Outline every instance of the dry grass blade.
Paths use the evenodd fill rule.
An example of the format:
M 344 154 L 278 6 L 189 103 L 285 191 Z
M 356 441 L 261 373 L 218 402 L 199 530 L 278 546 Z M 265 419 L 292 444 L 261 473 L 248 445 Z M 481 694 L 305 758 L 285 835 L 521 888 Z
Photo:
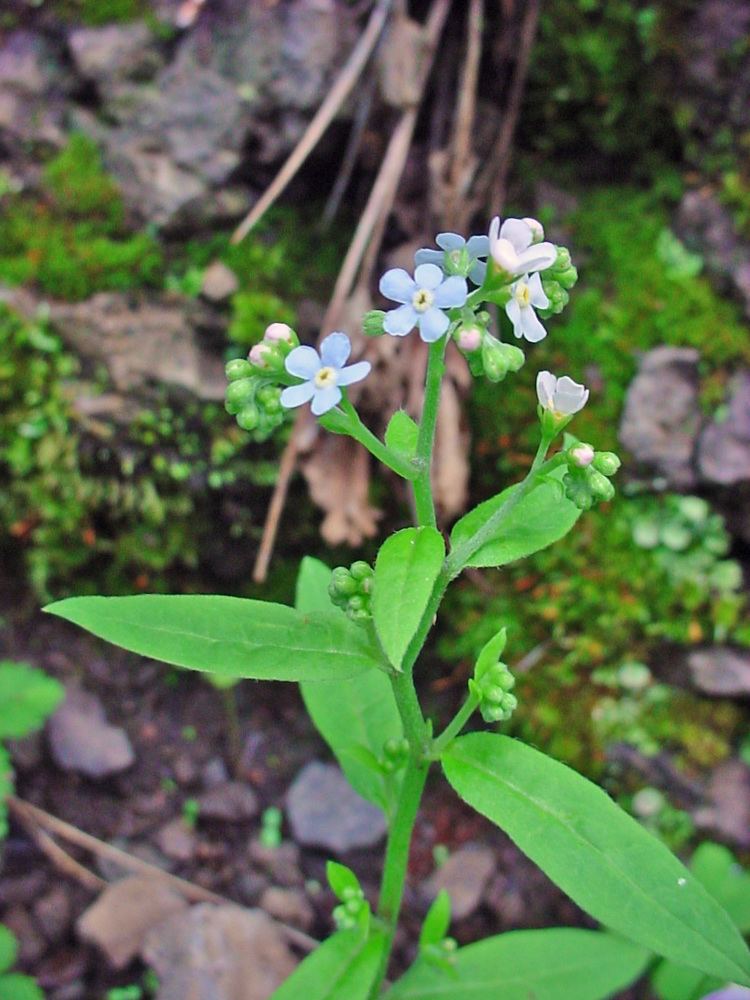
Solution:
M 331 89 L 299 142 L 271 184 L 232 235 L 232 243 L 238 243 L 245 237 L 275 201 L 295 175 L 316 145 L 349 95 L 360 76 L 376 44 L 385 24 L 392 0 L 380 0 L 373 12 L 365 30 Z

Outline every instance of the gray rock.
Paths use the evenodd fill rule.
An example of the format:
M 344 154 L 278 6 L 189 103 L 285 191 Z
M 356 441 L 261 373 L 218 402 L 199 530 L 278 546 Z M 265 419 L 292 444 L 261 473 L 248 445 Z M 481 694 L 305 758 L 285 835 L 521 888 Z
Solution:
M 750 696 L 750 653 L 747 649 L 724 646 L 716 646 L 689 652 L 687 656 L 687 663 L 693 685 L 699 690 L 708 694 L 727 697 Z
M 680 204 L 676 218 L 676 229 L 688 247 L 698 252 L 703 256 L 708 273 L 717 280 L 723 289 L 734 294 L 743 305 L 746 315 L 750 317 L 750 243 L 741 239 L 737 232 L 731 213 L 709 189 L 702 188 L 685 193 Z
M 726 412 L 721 420 L 714 419 L 701 434 L 698 450 L 698 459 L 700 475 L 710 485 L 733 486 L 750 481 L 750 371 L 744 370 L 737 373 L 732 382 Z
M 700 829 L 709 831 L 736 846 L 744 849 L 750 847 L 750 768 L 740 760 L 733 759 L 724 762 L 716 768 L 711 777 L 707 792 L 708 803 L 693 812 L 693 818 Z
M 260 907 L 272 917 L 282 922 L 296 927 L 304 931 L 309 931 L 314 922 L 315 914 L 311 904 L 304 892 L 298 889 L 286 889 L 273 886 L 264 890 L 260 899 Z
M 204 272 L 201 290 L 203 296 L 214 302 L 222 302 L 229 298 L 237 291 L 239 284 L 236 274 L 226 265 L 221 261 L 216 260 Z
M 248 853 L 251 861 L 269 875 L 274 882 L 282 886 L 291 887 L 304 885 L 304 877 L 300 868 L 301 853 L 298 845 L 290 841 L 284 841 L 276 847 L 267 847 L 257 839 L 253 839 L 249 844 Z
M 65 112 L 64 100 L 69 83 L 66 72 L 56 51 L 44 37 L 25 30 L 16 30 L 0 38 L 0 137 L 3 141 L 5 155 L 13 161 L 25 164 L 20 173 L 32 172 L 29 163 L 41 151 L 50 152 L 61 147 L 65 140 L 64 122 Z
M 135 22 L 128 24 L 111 24 L 100 27 L 76 28 L 68 34 L 68 44 L 76 70 L 86 80 L 96 83 L 101 89 L 105 104 L 116 96 L 118 86 L 128 82 L 144 82 L 151 79 L 162 68 L 164 59 L 151 31 L 144 22 Z
M 659 347 L 644 355 L 637 375 L 629 387 L 619 433 L 620 439 L 636 460 L 667 479 L 670 486 L 681 488 L 692 488 L 696 478 L 693 466 L 695 443 L 700 427 L 700 409 L 698 399 L 698 352 L 689 348 Z
M 96 901 L 80 917 L 77 924 L 78 935 L 85 941 L 94 944 L 102 950 L 115 968 L 124 968 L 138 955 L 150 930 L 164 921 L 187 910 L 187 905 L 183 898 L 174 892 L 163 879 L 139 875 L 126 878 L 107 887 Z
M 294 969 L 296 962 L 280 930 L 266 914 L 259 910 L 245 910 L 232 905 L 214 907 L 208 904 L 200 904 L 159 924 L 149 932 L 141 953 L 144 960 L 155 970 L 160 982 L 157 1000 L 266 1000 Z
M 310 761 L 298 775 L 287 794 L 287 812 L 295 840 L 304 845 L 319 847 L 341 854 L 353 849 L 374 846 L 386 833 L 386 822 L 382 811 L 358 795 L 351 787 L 338 767 Z
M 199 815 L 201 819 L 218 820 L 228 822 L 245 822 L 255 817 L 258 812 L 258 804 L 256 796 L 248 786 L 236 781 L 230 781 L 215 786 L 201 795 L 198 800 L 200 808 Z
M 134 763 L 135 756 L 127 734 L 122 728 L 110 725 L 107 721 L 104 708 L 96 696 L 77 688 L 69 687 L 64 701 L 47 723 L 47 733 L 53 758 L 60 769 L 76 772 L 92 778 L 101 778 L 124 771 Z
M 430 901 L 436 897 L 441 890 L 446 890 L 451 898 L 451 911 L 453 920 L 461 920 L 471 915 L 479 906 L 488 883 L 495 870 L 496 864 L 495 854 L 490 848 L 477 845 L 467 845 L 452 854 L 442 866 L 436 870 L 422 886 L 423 893 Z
M 181 817 L 177 817 L 160 828 L 154 836 L 154 840 L 159 850 L 165 855 L 173 860 L 183 862 L 191 860 L 195 854 L 197 846 L 197 839 L 194 831 Z
M 84 302 L 73 304 L 56 303 L 51 306 L 50 318 L 65 340 L 83 357 L 106 365 L 116 389 L 121 392 L 129 392 L 154 382 L 188 390 L 200 399 L 223 400 L 226 383 L 221 359 L 203 349 L 199 341 L 199 332 L 202 327 L 215 322 L 207 307 L 174 295 L 130 296 L 114 293 L 101 293 Z
M 201 774 L 201 780 L 205 788 L 211 788 L 224 783 L 228 780 L 228 774 L 226 766 L 221 757 L 215 756 L 208 760 L 202 769 Z

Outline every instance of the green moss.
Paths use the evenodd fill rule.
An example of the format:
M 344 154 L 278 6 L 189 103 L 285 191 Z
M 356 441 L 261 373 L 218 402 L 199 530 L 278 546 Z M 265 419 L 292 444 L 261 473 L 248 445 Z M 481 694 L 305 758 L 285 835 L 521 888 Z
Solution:
M 127 290 L 138 287 L 160 285 L 163 273 L 163 250 L 149 233 L 130 233 L 125 226 L 125 212 L 121 196 L 113 180 L 104 172 L 97 146 L 85 136 L 73 135 L 64 150 L 45 166 L 39 195 L 9 193 L 3 197 L 0 214 L 0 279 L 10 284 L 32 284 L 51 296 L 78 301 L 102 290 Z
M 126 23 L 148 15 L 152 9 L 148 0 L 42 0 L 44 7 L 55 13 L 61 19 L 92 27 L 96 27 L 111 23 Z

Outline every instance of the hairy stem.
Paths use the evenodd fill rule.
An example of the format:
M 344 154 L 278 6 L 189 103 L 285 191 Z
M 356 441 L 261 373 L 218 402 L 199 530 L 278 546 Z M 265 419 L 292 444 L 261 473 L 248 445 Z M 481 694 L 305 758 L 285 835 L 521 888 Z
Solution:
M 431 463 L 442 381 L 445 368 L 444 360 L 448 337 L 444 336 L 429 346 L 428 359 L 423 406 L 417 445 L 417 459 L 420 465 L 420 471 L 413 484 L 417 521 L 420 526 L 429 525 L 436 526 L 436 519 L 431 487 Z
M 340 413 L 336 416 L 337 411 L 333 411 L 333 416 L 326 415 L 321 420 L 321 424 L 333 433 L 346 433 L 365 447 L 375 458 L 403 478 L 413 481 L 419 474 L 419 466 L 391 450 L 374 434 L 364 424 L 350 401 L 345 396 L 340 403 Z M 346 420 L 342 420 L 342 412 Z
M 462 730 L 480 703 L 476 695 L 470 694 L 451 721 L 439 737 L 434 740 L 432 747 L 432 759 L 439 759 L 441 753 Z

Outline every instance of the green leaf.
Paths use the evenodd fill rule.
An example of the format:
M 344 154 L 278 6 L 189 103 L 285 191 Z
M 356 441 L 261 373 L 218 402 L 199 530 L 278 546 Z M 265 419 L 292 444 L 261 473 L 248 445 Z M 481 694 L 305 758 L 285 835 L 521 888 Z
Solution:
M 398 776 L 385 777 L 376 763 L 386 740 L 403 738 L 403 729 L 389 678 L 381 670 L 371 670 L 353 679 L 342 680 L 333 690 L 329 684 L 307 681 L 301 683 L 300 688 L 306 707 L 316 727 L 337 758 L 349 782 L 363 797 L 387 810 Z M 303 612 L 318 612 L 330 607 L 327 589 L 332 572 L 323 562 L 307 557 L 302 562 L 297 582 L 296 607 Z
M 20 738 L 40 728 L 46 719 L 55 709 L 64 696 L 64 688 L 58 681 L 48 676 L 43 672 L 23 663 L 4 661 L 0 663 L 0 738 Z
M 0 972 L 4 972 L 15 964 L 17 953 L 17 942 L 13 933 L 4 925 L 0 924 Z
M 291 976 L 272 995 L 271 1000 L 364 1000 L 368 997 L 371 985 L 378 970 L 386 944 L 386 937 L 378 932 L 368 939 L 364 937 L 359 929 L 335 933 L 302 962 Z
M 583 512 L 562 494 L 560 483 L 565 470 L 559 469 L 551 473 L 549 478 L 519 502 L 502 521 L 493 537 L 471 556 L 466 565 L 472 567 L 498 567 L 515 561 L 547 547 L 565 536 L 576 523 Z M 515 484 L 472 510 L 455 524 L 451 533 L 451 547 L 455 548 L 472 537 L 497 510 L 509 499 L 521 484 Z
M 722 986 L 725 980 L 709 976 L 699 970 L 676 964 L 668 960 L 662 960 L 651 975 L 651 984 L 659 1000 L 701 1000 L 713 989 Z
M 403 658 L 427 606 L 445 556 L 445 548 L 442 536 L 434 527 L 408 528 L 395 533 L 383 544 L 376 559 L 373 586 L 372 605 L 375 628 L 386 655 L 396 669 L 401 669 Z
M 441 889 L 429 909 L 421 929 L 419 941 L 420 948 L 426 948 L 440 943 L 445 937 L 449 928 L 451 916 L 451 902 L 449 894 L 445 889 Z
M 139 595 L 127 597 L 91 597 L 71 598 L 48 605 L 45 610 L 82 627 L 96 635 L 133 652 L 182 667 L 225 676 L 271 680 L 298 680 L 339 681 L 382 666 L 378 653 L 368 635 L 339 612 L 301 613 L 285 605 L 225 596 L 193 595 Z
M 412 459 L 416 453 L 419 429 L 415 421 L 404 410 L 398 410 L 393 413 L 385 432 L 385 443 L 387 447 L 407 458 Z
M 31 977 L 17 973 L 13 974 L 0 976 L 0 997 L 4 1000 L 44 1000 L 44 994 Z
M 445 751 L 441 760 L 448 780 L 463 799 L 502 828 L 535 863 L 578 904 L 600 922 L 665 957 L 731 981 L 750 983 L 750 952 L 728 916 L 689 871 L 662 844 L 622 810 L 601 789 L 575 772 L 523 743 L 498 734 L 478 733 L 458 738 Z
M 329 884 L 334 894 L 339 900 L 343 899 L 347 891 L 358 892 L 361 887 L 358 878 L 351 869 L 339 863 L 329 860 L 326 867 L 326 873 Z
M 6 798 L 14 793 L 14 777 L 10 757 L 4 746 L 0 745 L 0 842 L 8 835 L 7 811 Z
M 603 1000 L 614 995 L 636 979 L 642 972 L 650 957 L 647 952 L 615 936 L 593 931 L 562 928 L 558 929 L 516 931 L 489 938 L 460 949 L 455 953 L 452 970 L 448 971 L 422 958 L 388 992 L 384 1000 L 514 1000 Z

